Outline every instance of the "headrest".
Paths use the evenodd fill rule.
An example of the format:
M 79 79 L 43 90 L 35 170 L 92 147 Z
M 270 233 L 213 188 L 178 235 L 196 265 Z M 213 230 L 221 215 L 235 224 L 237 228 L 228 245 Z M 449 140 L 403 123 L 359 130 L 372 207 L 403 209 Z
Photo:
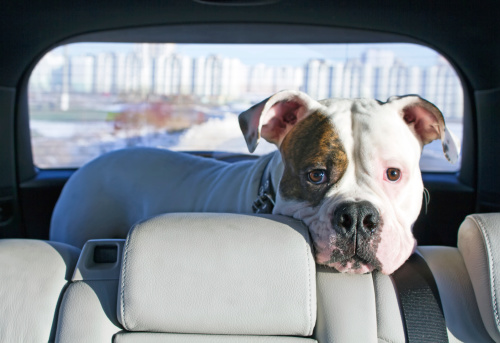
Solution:
M 458 240 L 458 248 L 463 257 L 465 263 L 470 277 L 483 322 L 490 336 L 496 341 L 500 341 L 500 318 L 499 318 L 500 306 L 499 302 L 500 292 L 500 214 L 496 213 L 488 214 L 476 214 L 467 216 L 459 229 Z
M 300 222 L 288 217 L 269 215 L 206 214 L 190 213 L 161 215 L 136 225 L 128 235 L 124 251 L 118 299 L 118 318 L 124 328 L 130 331 L 147 331 L 181 333 L 276 335 L 308 336 L 312 334 L 316 319 L 316 300 L 315 267 L 307 228 Z

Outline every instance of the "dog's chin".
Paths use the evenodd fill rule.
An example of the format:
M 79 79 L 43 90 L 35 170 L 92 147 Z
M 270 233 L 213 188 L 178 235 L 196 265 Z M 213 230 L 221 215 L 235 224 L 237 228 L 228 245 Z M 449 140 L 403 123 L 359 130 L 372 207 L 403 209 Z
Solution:
M 375 257 L 377 255 L 369 249 L 361 249 L 357 253 L 351 250 L 350 246 L 344 246 L 343 249 L 337 246 L 320 241 L 318 242 L 314 242 L 315 258 L 317 264 L 327 266 L 333 268 L 342 273 L 363 274 L 371 272 L 375 270 L 380 270 L 382 266 Z
M 359 274 L 364 274 L 372 272 L 376 269 L 374 266 L 369 263 L 363 262 L 358 258 L 354 257 L 343 261 L 330 262 L 330 261 L 317 261 L 318 264 L 325 265 L 333 268 L 340 272 L 344 273 Z

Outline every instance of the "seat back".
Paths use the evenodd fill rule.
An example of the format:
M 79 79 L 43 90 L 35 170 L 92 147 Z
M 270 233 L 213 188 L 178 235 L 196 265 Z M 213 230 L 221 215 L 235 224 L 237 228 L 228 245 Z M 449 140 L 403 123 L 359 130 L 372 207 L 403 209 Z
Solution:
M 22 239 L 1 239 L 0 244 L 0 342 L 49 342 L 54 341 L 58 307 L 62 298 L 63 292 L 71 277 L 81 250 L 61 243 Z
M 324 267 L 317 266 L 317 285 L 318 311 L 315 338 L 320 342 L 407 342 L 403 315 L 399 301 L 399 295 L 391 276 L 384 275 L 378 272 L 360 275 L 341 274 Z M 473 283 L 482 284 L 482 280 L 477 278 L 472 282 L 460 251 L 456 248 L 439 246 L 418 247 L 417 253 L 423 257 L 432 272 L 438 288 L 447 329 L 449 342 L 493 342 L 492 338 L 487 331 L 481 318 L 476 295 L 473 289 Z M 426 327 L 425 312 L 417 324 Z M 414 293 L 415 301 L 418 301 L 418 293 Z M 492 316 L 493 311 L 489 311 L 487 315 Z
M 307 228 L 300 222 L 287 217 L 222 214 L 165 214 L 138 224 L 131 231 L 123 248 L 123 257 L 115 262 L 101 264 L 94 261 L 96 246 L 105 246 L 119 254 L 121 243 L 117 241 L 95 241 L 85 246 L 76 270 L 74 280 L 66 292 L 60 313 L 57 340 L 63 342 L 85 342 L 110 341 L 113 336 L 115 342 L 143 341 L 152 342 L 168 339 L 175 341 L 239 341 L 243 342 L 290 341 L 310 341 L 316 321 L 316 296 L 315 267 Z M 116 273 L 121 259 L 121 274 Z
M 370 342 L 384 341 L 406 342 L 403 316 L 398 299 L 398 292 L 389 276 L 377 272 L 361 275 L 343 274 L 326 267 L 315 267 L 307 228 L 301 223 L 290 218 L 278 216 L 222 214 L 178 213 L 159 216 L 136 225 L 126 240 L 99 240 L 87 242 L 61 306 L 57 332 L 57 342 L 163 342 L 265 342 L 269 341 Z M 419 247 L 418 252 L 426 261 L 434 276 L 439 291 L 450 342 L 500 341 L 495 335 L 498 330 L 495 320 L 495 277 L 486 278 L 493 270 L 479 269 L 470 262 L 489 258 L 487 249 L 474 246 L 464 232 L 479 231 L 468 219 L 461 228 L 460 249 L 449 247 Z M 464 247 L 470 245 L 481 255 L 472 258 Z M 477 244 L 485 241 L 479 233 Z
M 494 341 L 500 342 L 500 305 L 499 301 L 500 291 L 500 271 L 498 267 L 500 263 L 500 213 L 490 213 L 488 214 L 476 214 L 470 215 L 465 219 L 460 228 L 458 238 L 458 247 L 461 254 L 464 258 L 467 271 L 472 281 L 472 286 L 479 309 L 480 316 L 485 326 L 488 333 Z

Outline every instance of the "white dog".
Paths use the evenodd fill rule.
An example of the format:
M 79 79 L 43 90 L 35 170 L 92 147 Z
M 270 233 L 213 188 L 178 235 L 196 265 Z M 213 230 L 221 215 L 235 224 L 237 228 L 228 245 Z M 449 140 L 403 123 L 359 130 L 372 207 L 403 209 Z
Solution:
M 331 266 L 340 271 L 363 273 L 377 269 L 388 275 L 405 262 L 415 248 L 416 243 L 411 228 L 421 209 L 423 190 L 419 161 L 423 146 L 436 139 L 441 139 L 444 153 L 451 163 L 457 160 L 459 151 L 453 135 L 446 128 L 442 114 L 435 106 L 417 96 L 393 97 L 386 103 L 368 99 L 331 99 L 317 102 L 303 93 L 284 90 L 240 115 L 240 124 L 250 151 L 254 150 L 260 137 L 277 145 L 280 151 L 283 173 L 274 177 L 274 184 L 279 185 L 273 213 L 286 215 L 302 220 L 309 228 L 313 239 L 317 263 Z
M 446 128 L 442 114 L 435 106 L 417 96 L 392 97 L 387 103 L 366 99 L 335 99 L 316 101 L 299 91 L 282 91 L 242 113 L 239 119 L 249 150 L 253 151 L 261 137 L 277 146 L 279 151 L 252 161 L 229 163 L 158 149 L 137 149 L 118 151 L 100 157 L 78 170 L 65 186 L 54 212 L 50 239 L 80 246 L 89 238 L 124 237 L 136 221 L 165 212 L 225 212 L 248 213 L 270 205 L 275 193 L 273 213 L 295 217 L 308 225 L 314 244 L 316 261 L 343 272 L 364 273 L 377 269 L 389 275 L 406 261 L 415 248 L 412 226 L 421 208 L 423 188 L 419 165 L 422 146 L 436 139 L 441 139 L 445 155 L 452 163 L 458 159 L 458 148 L 452 135 Z M 267 187 L 257 196 L 260 184 Z

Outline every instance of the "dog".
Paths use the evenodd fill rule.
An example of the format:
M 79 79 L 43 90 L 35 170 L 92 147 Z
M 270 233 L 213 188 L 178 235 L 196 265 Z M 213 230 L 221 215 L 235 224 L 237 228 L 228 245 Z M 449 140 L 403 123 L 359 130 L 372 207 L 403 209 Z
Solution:
M 127 149 L 106 154 L 77 170 L 64 187 L 52 217 L 50 239 L 81 247 L 88 238 L 124 237 L 135 222 L 166 212 L 228 212 L 237 213 L 270 212 L 293 217 L 304 222 L 309 228 L 314 246 L 316 262 L 348 273 L 365 273 L 376 270 L 389 275 L 403 264 L 415 249 L 416 243 L 412 233 L 412 226 L 420 211 L 423 194 L 423 185 L 419 167 L 419 161 L 423 145 L 441 139 L 445 156 L 453 163 L 457 160 L 459 152 L 456 140 L 446 127 L 441 112 L 431 103 L 417 96 L 392 97 L 385 103 L 369 99 L 332 99 L 317 101 L 302 92 L 288 90 L 277 93 L 239 115 L 239 122 L 249 150 L 253 152 L 261 138 L 278 146 L 277 151 L 252 161 L 229 163 L 161 149 Z
M 316 101 L 305 94 L 297 91 L 281 91 L 239 115 L 239 122 L 250 152 L 254 151 L 261 137 L 277 146 L 280 153 L 281 161 L 273 161 L 276 172 L 271 179 L 278 186 L 273 213 L 293 217 L 303 221 L 309 228 L 314 245 L 316 262 L 336 269 L 341 272 L 364 273 L 378 270 L 385 274 L 390 274 L 400 267 L 414 251 L 416 242 L 412 234 L 412 226 L 420 212 L 424 190 L 419 165 L 419 160 L 423 146 L 437 139 L 441 139 L 444 154 L 450 162 L 456 163 L 459 153 L 459 147 L 453 134 L 446 128 L 443 116 L 437 107 L 416 95 L 392 97 L 385 103 L 369 99 L 331 99 Z

